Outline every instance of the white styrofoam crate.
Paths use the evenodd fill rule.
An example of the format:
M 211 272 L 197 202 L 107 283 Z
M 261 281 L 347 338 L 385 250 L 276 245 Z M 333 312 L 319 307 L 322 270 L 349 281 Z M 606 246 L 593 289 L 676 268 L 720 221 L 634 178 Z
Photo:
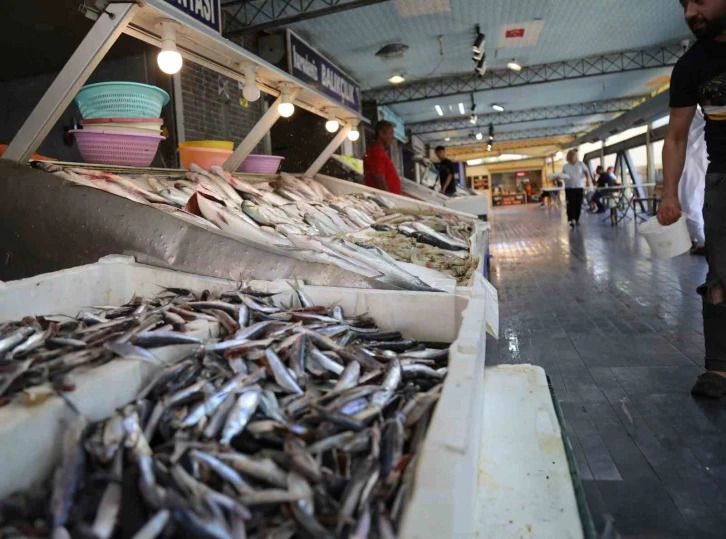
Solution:
M 16 281 L 0 284 L 0 321 L 19 319 L 26 315 L 57 314 L 74 315 L 92 306 L 121 305 L 136 295 L 149 297 L 158 294 L 162 287 L 182 287 L 200 291 L 205 289 L 218 293 L 234 288 L 239 283 L 137 264 L 128 256 L 109 256 L 96 263 Z M 462 332 L 464 318 L 479 310 L 484 311 L 484 300 L 469 293 L 451 294 L 304 286 L 305 292 L 318 304 L 338 304 L 350 315 L 366 313 L 374 318 L 383 330 L 400 330 L 408 338 L 444 343 L 467 342 L 469 349 L 476 351 L 480 335 L 464 336 Z M 0 408 L 0 440 L 13 442 L 0 444 L 0 498 L 47 477 L 55 463 L 63 420 L 71 419 L 73 414 L 60 398 L 52 398 L 41 405 L 29 407 L 16 402 Z M 77 388 L 67 395 L 82 413 L 94 421 L 109 416 L 117 408 L 129 402 L 158 369 L 154 366 L 141 361 L 120 359 L 75 376 Z M 277 282 L 270 285 L 283 291 L 275 299 L 288 305 L 296 294 L 286 283 Z M 167 347 L 162 354 L 165 358 L 172 357 L 179 347 Z
M 489 215 L 489 197 L 486 195 L 472 195 L 468 196 L 451 198 L 444 203 L 445 208 L 476 216 Z
M 304 291 L 318 304 L 340 304 L 347 314 L 369 313 L 384 330 L 400 329 L 406 337 L 429 341 L 452 342 L 448 375 L 419 458 L 414 489 L 399 537 L 406 538 L 502 537 L 512 514 L 520 512 L 517 523 L 528 521 L 534 528 L 533 537 L 579 537 L 579 522 L 569 502 L 574 496 L 571 482 L 560 471 L 567 465 L 561 440 L 557 441 L 551 401 L 533 400 L 531 374 L 516 367 L 503 382 L 493 371 L 507 372 L 505 368 L 485 369 L 486 336 L 488 304 L 497 301 L 484 287 L 461 288 L 454 294 L 349 289 L 306 286 Z M 209 290 L 215 293 L 230 289 L 237 283 L 136 264 L 131 257 L 111 256 L 93 264 L 0 285 L 0 321 L 35 314 L 61 313 L 73 315 L 93 305 L 121 304 L 136 294 L 148 296 L 158 293 L 161 286 Z M 0 482 L 0 498 L 48 477 L 58 457 L 62 421 L 73 415 L 58 397 L 34 408 L 12 403 L 0 410 Z M 77 390 L 67 395 L 90 420 L 99 420 L 131 400 L 156 372 L 156 367 L 137 361 L 120 359 L 77 377 Z M 545 459 L 557 462 L 551 473 L 557 485 L 534 481 L 525 475 Z M 280 282 L 270 284 L 284 291 L 277 298 L 284 303 L 292 301 L 295 293 Z M 555 506 L 563 511 L 558 529 L 546 511 Z M 496 490 L 481 478 L 488 475 L 500 477 Z M 159 356 L 173 357 L 178 347 L 167 347 Z M 522 489 L 529 489 L 527 506 L 522 505 Z M 519 455 L 533 461 L 521 467 Z M 542 534 L 557 529 L 555 535 Z
M 507 365 L 487 368 L 484 379 L 478 465 L 478 483 L 475 520 L 476 536 L 480 538 L 527 537 L 581 539 L 584 533 L 561 431 L 544 370 L 530 365 Z

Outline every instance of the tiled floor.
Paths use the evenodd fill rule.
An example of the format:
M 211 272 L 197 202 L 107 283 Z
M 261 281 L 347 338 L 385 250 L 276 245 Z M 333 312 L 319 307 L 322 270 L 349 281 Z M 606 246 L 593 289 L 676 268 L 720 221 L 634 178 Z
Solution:
M 702 369 L 704 347 L 699 299 L 695 290 L 706 274 L 705 259 L 686 255 L 670 261 L 653 259 L 645 242 L 636 235 L 633 223 L 613 229 L 596 215 L 586 215 L 580 228 L 572 233 L 558 213 L 526 207 L 495 210 L 493 217 L 491 280 L 500 291 L 500 340 L 488 342 L 487 364 L 528 363 L 542 366 L 552 379 L 564 413 L 568 432 L 597 529 L 602 531 L 605 513 L 614 516 L 616 530 L 624 537 L 726 537 L 726 398 L 716 402 L 691 398 L 690 388 Z

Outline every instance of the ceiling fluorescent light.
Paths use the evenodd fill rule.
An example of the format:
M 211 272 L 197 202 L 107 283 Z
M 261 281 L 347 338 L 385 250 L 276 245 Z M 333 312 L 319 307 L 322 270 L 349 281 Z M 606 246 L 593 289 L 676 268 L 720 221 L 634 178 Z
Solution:
M 462 115 L 466 113 L 465 110 L 464 104 L 463 103 L 459 103 L 458 105 L 460 113 Z
M 502 112 L 505 110 L 503 106 L 498 104 L 493 104 L 492 106 L 493 110 L 497 111 L 498 112 Z
M 399 84 L 404 82 L 405 81 L 405 77 L 401 74 L 396 74 L 392 76 L 387 80 L 392 84 Z
M 522 71 L 522 66 L 516 62 L 512 61 L 507 64 L 508 68 L 513 71 L 518 72 Z
M 443 114 L 444 114 L 442 109 L 439 105 L 435 105 L 435 109 L 437 113 L 439 116 L 443 116 Z

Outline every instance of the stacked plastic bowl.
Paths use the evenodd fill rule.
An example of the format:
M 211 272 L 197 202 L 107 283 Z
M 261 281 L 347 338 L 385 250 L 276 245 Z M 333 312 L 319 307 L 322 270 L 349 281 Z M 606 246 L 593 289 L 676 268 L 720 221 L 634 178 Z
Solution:
M 169 95 L 163 90 L 154 86 L 129 82 L 108 82 L 88 85 L 82 88 L 74 98 L 83 118 L 81 122 L 82 129 L 72 130 L 82 157 L 87 163 L 140 167 L 150 166 L 156 154 L 160 142 L 165 138 L 160 134 L 162 122 L 160 118 L 162 107 L 169 102 Z

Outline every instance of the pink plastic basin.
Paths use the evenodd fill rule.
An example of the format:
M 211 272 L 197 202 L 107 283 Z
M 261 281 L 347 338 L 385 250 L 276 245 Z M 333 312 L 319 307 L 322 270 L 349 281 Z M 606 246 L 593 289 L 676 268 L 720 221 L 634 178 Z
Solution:
M 189 164 L 193 163 L 208 170 L 213 165 L 217 165 L 222 166 L 232 154 L 232 151 L 211 148 L 197 147 L 178 147 L 182 168 L 189 169 Z M 276 174 L 284 157 L 267 155 L 250 154 L 237 169 L 238 172 L 262 174 Z
M 84 160 L 89 163 L 141 167 L 146 167 L 150 166 L 156 154 L 159 144 L 165 137 L 155 134 L 130 133 L 121 131 L 73 130 L 69 131 L 75 136 L 79 151 Z
M 271 155 L 250 154 L 243 162 L 238 169 L 239 172 L 262 174 L 276 174 L 284 157 Z

